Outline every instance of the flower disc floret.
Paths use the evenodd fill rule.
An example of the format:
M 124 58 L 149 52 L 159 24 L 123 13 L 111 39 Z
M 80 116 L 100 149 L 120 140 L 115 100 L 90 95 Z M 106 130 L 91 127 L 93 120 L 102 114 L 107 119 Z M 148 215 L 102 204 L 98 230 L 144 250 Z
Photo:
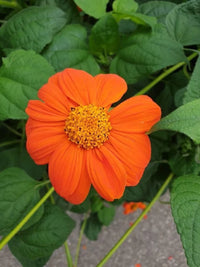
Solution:
M 97 147 L 99 148 L 106 141 L 107 141 L 112 127 L 109 121 L 109 116 L 106 111 L 104 107 L 99 107 L 91 104 L 89 105 L 81 105 L 77 107 L 72 107 L 68 117 L 67 117 L 64 130 L 66 133 L 70 141 L 76 144 L 80 147 L 88 150 Z

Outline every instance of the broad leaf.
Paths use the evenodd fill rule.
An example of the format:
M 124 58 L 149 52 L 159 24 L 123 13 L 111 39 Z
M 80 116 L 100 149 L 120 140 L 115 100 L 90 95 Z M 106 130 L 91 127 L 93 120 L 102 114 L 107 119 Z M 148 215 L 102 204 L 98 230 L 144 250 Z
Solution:
M 103 208 L 98 211 L 98 218 L 102 224 L 107 226 L 113 221 L 115 214 L 115 207 L 111 206 L 110 207 L 106 207 L 104 206 Z
M 155 72 L 163 68 L 177 63 L 186 60 L 183 51 L 182 46 L 178 43 L 170 38 L 165 27 L 160 24 L 155 27 L 154 31 L 146 29 L 139 30 L 128 37 L 121 43 L 121 47 L 118 52 L 116 56 L 113 60 L 111 64 L 110 71 L 118 74 L 124 78 L 129 83 L 134 83 L 140 79 L 144 76 Z
M 175 3 L 164 1 L 150 1 L 148 2 L 143 4 L 139 6 L 138 12 L 139 12 L 148 16 L 151 16 L 156 17 L 158 22 L 166 24 L 165 23 L 165 19 L 167 15 L 176 5 Z
M 18 168 L 10 168 L 0 172 L 0 212 L 1 216 L 0 225 L 0 234 L 5 235 L 9 233 L 27 214 L 36 204 L 40 199 L 39 191 L 38 182 L 34 180 L 29 176 L 22 170 Z M 24 229 L 29 227 L 40 219 L 43 213 L 43 205 L 28 222 L 24 225 Z
M 171 113 L 167 116 L 161 119 L 151 130 L 151 132 L 157 131 L 160 130 L 170 130 L 175 131 L 186 134 L 188 136 L 192 139 L 197 143 L 199 144 L 200 142 L 200 116 L 199 118 L 200 110 L 200 99 L 198 99 L 190 102 L 180 107 Z
M 184 104 L 194 100 L 200 98 L 200 65 L 200 58 L 198 58 L 190 80 L 184 95 L 183 102 Z
M 200 253 L 199 249 L 200 243 L 200 193 L 199 195 L 200 189 L 200 176 L 192 175 L 182 176 L 177 179 L 172 183 L 171 198 L 171 202 L 172 214 L 174 218 L 178 231 L 180 235 L 187 259 L 188 263 L 188 266 L 193 267 L 200 267 Z
M 43 216 L 40 221 L 28 229 L 24 231 L 22 231 L 13 238 L 9 243 L 9 247 L 14 256 L 18 258 L 19 261 L 28 263 L 28 261 L 33 262 L 40 259 L 45 257 L 49 257 L 55 249 L 59 248 L 65 241 L 75 226 L 75 222 L 66 214 L 61 209 L 54 205 L 48 204 L 45 207 L 45 211 Z M 30 266 L 26 264 L 25 266 Z M 42 264 L 38 266 L 43 266 Z
M 99 220 L 97 214 L 98 213 L 91 213 L 90 217 L 87 219 L 86 226 L 84 232 L 88 239 L 92 240 L 96 240 L 98 239 L 98 235 L 101 230 L 102 226 L 102 224 Z
M 138 8 L 138 4 L 133 0 L 115 0 L 113 3 L 113 16 L 117 19 L 115 20 L 119 21 L 123 19 L 125 20 L 129 19 L 136 23 L 136 24 L 140 24 L 146 26 L 151 26 L 153 29 L 157 21 L 156 18 L 144 15 L 145 14 L 136 13 L 136 12 Z
M 79 23 L 80 21 L 80 17 L 79 12 L 75 4 L 72 0 L 37 0 L 36 3 L 39 6 L 52 6 L 57 7 L 64 11 L 65 12 L 66 24 L 75 23 Z
M 79 25 L 68 25 L 61 30 L 54 38 L 52 42 L 44 52 L 43 54 L 46 59 L 53 65 L 56 71 L 60 71 L 68 67 L 73 68 L 82 69 L 94 75 L 99 73 L 100 69 L 98 65 L 93 57 L 90 53 L 86 42 L 87 34 L 86 30 L 83 26 Z
M 74 0 L 74 1 L 77 5 L 80 8 L 87 14 L 95 18 L 99 18 L 105 15 L 106 13 L 106 8 L 109 1 L 110 0 L 86 0 L 88 1 L 82 0 Z
M 91 30 L 91 34 L 89 40 L 90 48 L 93 53 L 94 54 L 99 55 L 103 54 L 107 55 L 114 54 L 116 51 L 118 47 L 119 41 L 119 36 L 118 25 L 114 19 L 111 15 L 108 15 L 104 16 L 95 24 Z
M 54 72 L 53 68 L 49 64 L 42 56 L 36 54 L 35 52 L 31 51 L 18 50 L 10 54 L 7 58 L 3 59 L 3 65 L 0 70 L 0 119 L 3 120 L 10 118 L 11 119 L 26 119 L 27 117 L 25 110 L 27 104 L 30 99 L 37 99 L 37 92 L 39 88 L 43 85 Z
M 198 175 L 200 172 L 200 164 L 195 159 L 196 154 L 195 153 L 191 153 L 191 155 L 182 155 L 178 152 L 172 156 L 169 160 L 169 164 L 173 173 L 179 176 L 182 175 L 184 175 L 192 173 Z
M 171 11 L 166 18 L 166 24 L 169 32 L 172 37 L 179 42 L 184 45 L 189 45 L 200 44 L 200 1 L 198 0 L 192 0 L 185 3 L 178 5 L 173 9 Z
M 19 12 L 8 20 L 0 29 L 0 48 L 4 49 L 7 53 L 11 51 L 18 48 L 22 48 L 28 50 L 32 49 L 39 53 L 48 43 L 50 43 L 55 33 L 57 33 L 64 26 L 66 22 L 65 14 L 60 8 L 48 6 L 44 7 L 35 7 L 29 7 Z
M 125 14 L 130 14 L 137 11 L 138 7 L 137 1 L 136 3 L 135 0 L 115 0 L 113 3 L 113 11 L 118 13 Z

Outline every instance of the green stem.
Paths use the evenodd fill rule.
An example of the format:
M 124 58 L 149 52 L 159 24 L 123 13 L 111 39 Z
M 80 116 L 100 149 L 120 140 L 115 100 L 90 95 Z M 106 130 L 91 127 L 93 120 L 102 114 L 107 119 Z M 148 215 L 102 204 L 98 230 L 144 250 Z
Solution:
M 66 256 L 67 261 L 68 265 L 68 267 L 73 267 L 73 263 L 69 248 L 67 242 L 67 240 L 64 244 Z
M 9 8 L 21 8 L 21 7 L 17 1 L 10 1 L 0 0 L 0 6 L 6 7 Z
M 47 185 L 50 183 L 50 180 L 47 180 L 43 182 L 39 182 L 38 185 L 35 186 L 35 189 L 42 186 Z M 48 189 L 49 189 L 49 188 L 48 187 Z
M 16 235 L 25 224 L 35 213 L 42 205 L 54 191 L 54 189 L 52 186 L 50 189 L 43 197 L 31 210 L 23 219 L 8 235 L 1 240 L 0 245 L 0 250 Z
M 7 141 L 0 144 L 0 148 L 2 148 L 2 147 L 14 144 L 22 142 L 19 140 L 14 140 L 12 141 Z
M 82 239 L 86 224 L 87 220 L 87 215 L 89 214 L 85 214 L 85 217 L 81 227 L 79 238 L 77 246 L 75 258 L 75 262 L 74 267 L 77 267 L 78 263 L 79 254 L 80 250 L 80 247 Z
M 158 192 L 153 199 L 146 208 L 136 220 L 134 223 L 125 233 L 114 246 L 108 253 L 99 263 L 96 267 L 102 267 L 113 254 L 120 246 L 126 239 L 139 223 L 143 218 L 149 211 L 162 194 L 172 179 L 173 178 L 173 174 L 171 173 L 167 178 L 163 185 L 161 187 Z
M 146 86 L 141 90 L 137 93 L 136 92 L 135 96 L 138 95 L 142 95 L 146 93 L 154 86 L 162 80 L 167 76 L 172 73 L 176 70 L 185 65 L 188 62 L 181 62 L 173 66 L 154 79 L 151 83 Z M 195 52 L 193 53 L 189 56 L 187 58 L 188 61 L 190 61 L 195 58 L 198 54 L 199 53 Z
M 22 134 L 17 131 L 16 130 L 5 123 L 3 121 L 2 125 L 8 129 L 10 131 L 16 135 L 22 137 Z
M 190 80 L 190 76 L 187 70 L 187 65 L 184 65 L 183 68 L 183 72 L 185 76 L 188 80 Z

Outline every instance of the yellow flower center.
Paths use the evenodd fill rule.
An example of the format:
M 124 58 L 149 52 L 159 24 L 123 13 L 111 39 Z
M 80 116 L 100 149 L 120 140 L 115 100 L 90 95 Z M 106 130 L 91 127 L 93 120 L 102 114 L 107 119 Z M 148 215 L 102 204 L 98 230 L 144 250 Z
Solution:
M 81 105 L 77 107 L 72 107 L 68 117 L 66 120 L 65 125 L 64 131 L 65 131 L 70 141 L 76 144 L 80 147 L 86 149 L 91 149 L 96 147 L 100 147 L 104 142 L 108 140 L 108 137 L 112 128 L 109 120 L 109 116 L 103 107 L 99 107 L 91 104 L 86 106 Z

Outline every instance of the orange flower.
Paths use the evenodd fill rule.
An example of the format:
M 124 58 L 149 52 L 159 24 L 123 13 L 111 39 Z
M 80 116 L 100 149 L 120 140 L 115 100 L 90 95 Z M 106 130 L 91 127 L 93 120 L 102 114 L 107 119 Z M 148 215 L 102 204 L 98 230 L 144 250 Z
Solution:
M 120 76 L 113 74 L 100 74 L 94 77 L 82 70 L 67 69 L 52 76 L 47 83 L 39 90 L 38 95 L 41 100 L 30 100 L 26 109 L 29 118 L 26 125 L 27 141 L 27 149 L 30 155 L 36 164 L 49 164 L 49 175 L 51 182 L 57 193 L 71 203 L 76 204 L 83 202 L 88 194 L 91 184 L 102 197 L 108 201 L 121 198 L 124 192 L 125 186 L 134 186 L 138 184 L 146 166 L 150 162 L 151 148 L 149 138 L 145 133 L 160 119 L 161 114 L 160 107 L 147 96 L 139 96 L 133 97 L 125 101 L 110 111 L 111 104 L 119 100 L 126 91 L 127 87 L 126 82 Z
M 143 202 L 124 202 L 123 206 L 124 208 L 123 214 L 124 213 L 126 215 L 131 213 L 135 211 L 139 208 L 143 210 L 144 208 L 145 210 L 146 206 Z

